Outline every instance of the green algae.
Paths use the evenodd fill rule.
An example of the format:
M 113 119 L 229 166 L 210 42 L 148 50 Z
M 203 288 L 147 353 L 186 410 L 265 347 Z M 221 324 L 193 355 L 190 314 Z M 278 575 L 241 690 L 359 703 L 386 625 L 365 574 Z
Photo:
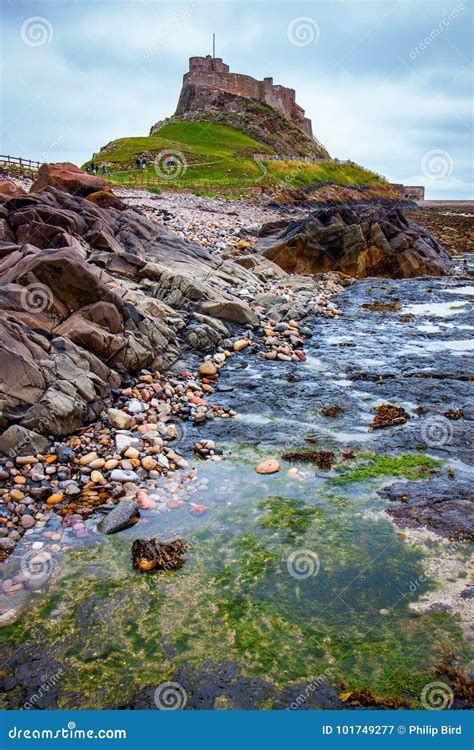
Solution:
M 131 541 L 137 534 L 136 528 L 66 554 L 59 579 L 28 620 L 6 628 L 10 648 L 26 640 L 33 653 L 43 652 L 46 643 L 51 661 L 60 663 L 65 671 L 59 687 L 60 708 L 100 708 L 126 705 L 134 694 L 172 678 L 183 668 L 190 679 L 207 659 L 217 664 L 236 664 L 240 675 L 271 681 L 276 689 L 325 675 L 333 686 L 343 682 L 353 689 L 369 687 L 379 696 L 402 695 L 415 702 L 421 686 L 434 679 L 432 669 L 439 659 L 441 644 L 447 644 L 467 663 L 468 657 L 459 625 L 451 615 L 415 614 L 408 605 L 437 584 L 423 575 L 424 559 L 421 550 L 407 545 L 388 521 L 365 517 L 359 512 L 361 498 L 332 496 L 313 480 L 283 483 L 277 476 L 270 485 L 254 481 L 253 464 L 238 463 L 239 496 L 230 506 L 214 507 L 212 516 L 197 523 L 189 533 L 181 533 L 191 547 L 188 562 L 180 571 L 144 576 L 133 571 L 130 560 Z M 314 573 L 299 579 L 290 573 L 290 555 L 302 551 L 320 563 Z M 219 486 L 223 486 L 236 470 L 229 465 L 214 469 Z M 160 517 L 161 528 L 168 520 L 170 537 L 187 520 L 182 517 L 177 522 Z M 272 708 L 271 699 L 261 707 Z
M 423 454 L 404 454 L 399 456 L 381 455 L 369 453 L 358 456 L 356 467 L 349 470 L 344 470 L 337 476 L 332 479 L 333 484 L 346 484 L 364 481 L 380 477 L 403 477 L 407 479 L 421 479 L 432 470 L 440 467 L 443 462 Z

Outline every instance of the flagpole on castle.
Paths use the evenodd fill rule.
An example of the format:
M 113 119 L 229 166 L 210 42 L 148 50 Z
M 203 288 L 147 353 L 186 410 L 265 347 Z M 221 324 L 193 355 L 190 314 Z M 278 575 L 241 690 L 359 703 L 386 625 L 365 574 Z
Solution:
M 215 33 L 213 33 L 213 60 L 215 57 Z

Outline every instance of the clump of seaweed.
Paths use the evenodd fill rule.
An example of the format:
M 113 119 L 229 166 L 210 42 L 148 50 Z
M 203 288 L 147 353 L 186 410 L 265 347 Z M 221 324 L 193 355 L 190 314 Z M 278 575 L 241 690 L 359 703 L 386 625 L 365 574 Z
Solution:
M 471 706 L 474 705 L 474 682 L 464 675 L 462 671 L 456 663 L 456 658 L 453 652 L 446 649 L 440 661 L 434 668 L 435 674 L 443 678 L 449 685 L 455 698 L 465 701 Z
M 377 407 L 376 414 L 371 423 L 370 427 L 372 430 L 404 423 L 410 418 L 408 413 L 401 407 L 386 403 Z
M 402 308 L 402 303 L 398 300 L 394 300 L 393 302 L 383 303 L 379 301 L 375 301 L 361 305 L 362 308 L 367 310 L 370 312 L 399 312 Z
M 168 571 L 178 569 L 184 564 L 185 560 L 183 556 L 188 550 L 187 544 L 182 540 L 178 538 L 168 543 L 159 543 L 154 539 L 146 540 L 138 539 L 133 542 L 132 549 L 132 559 L 133 567 L 141 572 L 148 572 L 160 570 Z
M 282 456 L 283 460 L 303 462 L 314 463 L 321 469 L 330 469 L 334 463 L 335 455 L 333 451 L 316 451 L 308 449 L 304 449 L 300 450 L 295 450 L 286 452 Z
M 344 411 L 343 407 L 336 405 L 329 405 L 321 408 L 320 413 L 322 416 L 334 418 L 338 416 L 342 412 Z
M 408 708 L 409 704 L 407 700 L 398 696 L 377 696 L 370 688 L 366 687 L 365 688 L 353 690 L 346 690 L 339 695 L 342 702 L 347 703 L 352 706 L 359 706 L 380 708 L 387 709 L 401 709 Z
M 454 420 L 464 419 L 464 414 L 462 409 L 448 409 L 445 413 L 444 411 L 444 415 L 447 419 Z

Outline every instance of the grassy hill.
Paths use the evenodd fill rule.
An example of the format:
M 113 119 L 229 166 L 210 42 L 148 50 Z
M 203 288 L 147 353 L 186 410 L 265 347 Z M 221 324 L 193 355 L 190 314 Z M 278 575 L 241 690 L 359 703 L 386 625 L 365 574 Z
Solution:
M 319 182 L 331 181 L 345 186 L 358 185 L 366 186 L 387 185 L 381 177 L 353 163 L 342 164 L 335 162 L 279 161 L 264 158 L 265 153 L 270 157 L 275 152 L 272 148 L 234 128 L 208 121 L 183 120 L 166 124 L 151 135 L 143 137 L 121 138 L 106 145 L 95 157 L 96 164 L 106 163 L 108 167 L 108 179 L 111 183 L 130 186 L 140 184 L 150 187 L 169 189 L 178 188 L 188 188 L 205 191 L 264 186 L 271 188 L 280 185 L 300 188 Z M 146 160 L 146 169 L 135 169 L 136 157 Z M 174 160 L 171 165 L 166 161 L 171 155 Z M 262 156 L 254 160 L 255 152 Z M 90 165 L 90 161 L 84 164 L 84 169 Z

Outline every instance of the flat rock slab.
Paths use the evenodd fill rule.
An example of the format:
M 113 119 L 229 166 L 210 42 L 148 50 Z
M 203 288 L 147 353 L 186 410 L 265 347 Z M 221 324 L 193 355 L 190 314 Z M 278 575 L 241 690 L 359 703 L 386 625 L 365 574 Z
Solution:
M 444 536 L 458 540 L 474 540 L 474 493 L 471 482 L 465 481 L 460 481 L 441 478 L 414 482 L 398 482 L 382 489 L 377 493 L 395 504 L 386 510 L 396 521 L 399 525 L 413 527 L 423 526 Z

